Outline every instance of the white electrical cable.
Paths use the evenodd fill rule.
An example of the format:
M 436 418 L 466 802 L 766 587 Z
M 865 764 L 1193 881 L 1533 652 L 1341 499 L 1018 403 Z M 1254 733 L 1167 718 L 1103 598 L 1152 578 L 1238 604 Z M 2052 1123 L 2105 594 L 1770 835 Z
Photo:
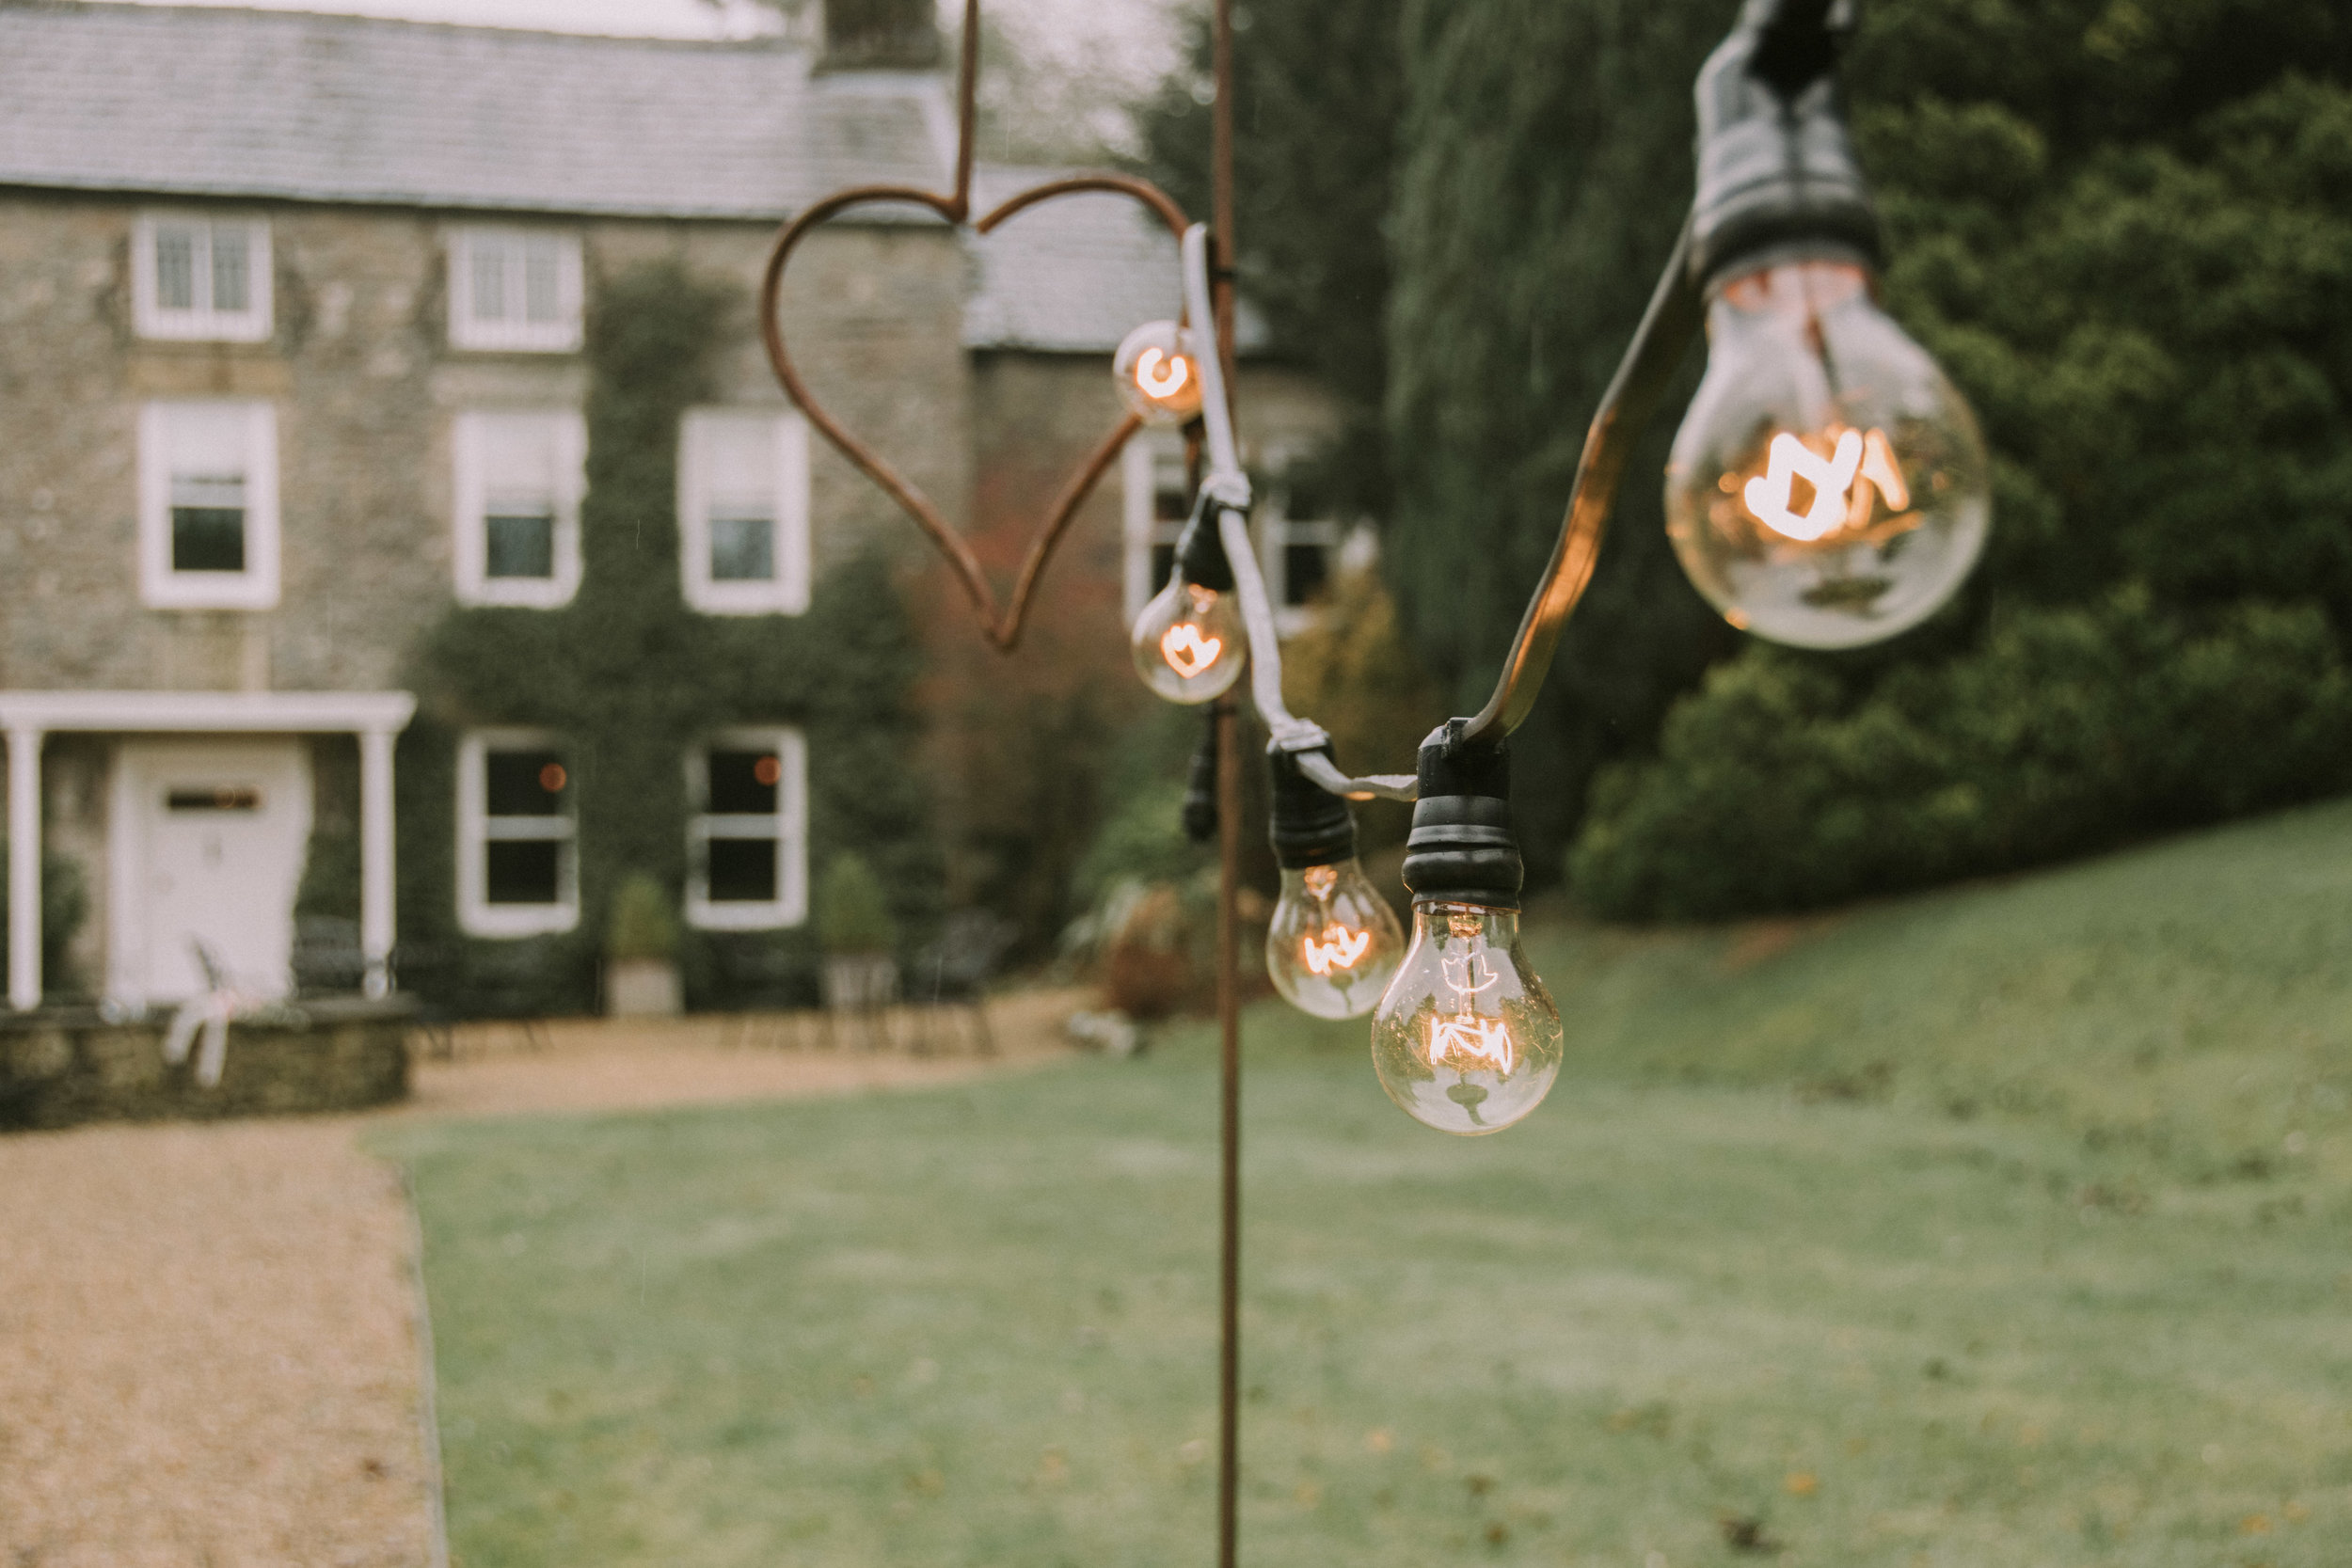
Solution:
M 1247 513 L 1251 504 L 1250 486 L 1238 456 L 1208 279 L 1208 230 L 1204 224 L 1196 224 L 1186 230 L 1182 245 L 1184 292 L 1192 356 L 1201 382 L 1202 405 L 1211 466 L 1200 488 L 1223 506 Z
M 1313 752 L 1329 744 L 1329 736 L 1319 725 L 1289 714 L 1283 700 L 1278 635 L 1244 513 L 1219 508 L 1220 537 L 1232 575 L 1248 643 L 1252 696 L 1275 743 L 1287 752 Z
M 1326 755 L 1330 737 L 1319 725 L 1290 714 L 1282 697 L 1279 637 L 1248 526 L 1251 486 L 1240 463 L 1215 328 L 1208 279 L 1206 226 L 1195 224 L 1184 236 L 1183 256 L 1187 318 L 1194 323 L 1192 352 L 1200 377 L 1210 467 L 1200 492 L 1217 506 L 1219 534 L 1234 580 L 1248 644 L 1252 698 L 1277 746 L 1296 756 L 1302 774 L 1327 791 L 1354 800 L 1387 799 L 1409 801 L 1417 798 L 1417 780 L 1408 776 L 1347 777 Z

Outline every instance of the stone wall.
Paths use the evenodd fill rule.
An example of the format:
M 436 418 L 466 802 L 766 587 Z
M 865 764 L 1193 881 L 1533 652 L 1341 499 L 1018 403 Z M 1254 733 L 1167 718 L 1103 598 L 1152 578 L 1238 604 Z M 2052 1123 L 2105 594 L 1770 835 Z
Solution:
M 407 1038 L 414 1010 L 406 1002 L 321 1001 L 294 1009 L 273 1022 L 238 1022 L 230 1025 L 221 1082 L 210 1089 L 196 1083 L 195 1053 L 176 1067 L 164 1062 L 162 1048 L 168 1014 L 135 1022 L 110 1022 L 93 1011 L 62 1008 L 0 1019 L 0 1130 L 50 1129 L 100 1120 L 201 1119 L 352 1111 L 399 1101 L 408 1094 Z
M 277 332 L 263 344 L 190 343 L 140 340 L 132 323 L 131 234 L 143 205 L 112 197 L 22 194 L 0 198 L 0 688 L 383 689 L 395 688 L 414 640 L 453 598 L 452 424 L 462 408 L 579 406 L 586 387 L 580 355 L 455 351 L 447 344 L 447 234 L 476 215 L 290 204 L 211 203 L 224 214 L 259 214 L 270 221 Z M 959 339 L 965 274 L 959 245 L 938 225 L 835 226 L 802 247 L 786 293 L 796 354 L 818 393 L 944 504 L 961 509 L 969 486 L 968 374 Z M 140 604 L 136 565 L 136 420 L 147 399 L 216 396 L 270 399 L 278 411 L 282 602 L 268 612 L 156 610 Z M 530 220 L 582 238 L 588 289 L 635 262 L 667 255 L 730 284 L 740 302 L 723 365 L 721 399 L 747 404 L 784 404 L 757 341 L 754 299 L 772 230 L 742 222 Z M 820 441 L 813 443 L 813 546 L 818 572 L 878 536 L 904 545 L 888 502 Z

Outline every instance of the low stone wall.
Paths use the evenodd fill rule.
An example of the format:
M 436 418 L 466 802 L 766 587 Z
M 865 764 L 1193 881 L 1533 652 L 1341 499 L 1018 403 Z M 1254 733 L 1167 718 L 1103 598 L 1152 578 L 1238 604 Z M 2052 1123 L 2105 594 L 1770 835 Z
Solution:
M 198 1049 L 177 1066 L 164 1061 L 163 1042 L 171 1019 L 167 1010 L 136 1022 L 109 1022 L 91 1009 L 56 1008 L 0 1018 L 0 1129 L 47 1129 L 97 1120 L 199 1119 L 349 1111 L 397 1101 L 408 1094 L 407 1036 L 415 1009 L 409 1002 L 329 999 L 302 1003 L 259 1020 L 230 1024 L 221 1081 L 210 1089 L 197 1084 Z

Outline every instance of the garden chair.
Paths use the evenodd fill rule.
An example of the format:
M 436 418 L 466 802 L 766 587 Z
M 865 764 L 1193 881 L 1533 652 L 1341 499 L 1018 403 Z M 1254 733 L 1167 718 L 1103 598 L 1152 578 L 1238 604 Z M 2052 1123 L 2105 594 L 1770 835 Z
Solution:
M 964 1008 L 976 1055 L 992 1056 L 997 1054 L 985 1010 L 985 988 L 1003 958 L 1018 939 L 1019 927 L 985 910 L 966 910 L 950 915 L 939 939 L 920 950 L 914 966 L 914 998 L 923 1004 L 914 1043 L 918 1053 L 929 1053 L 945 1031 L 940 1027 L 946 1012 L 956 1007 Z

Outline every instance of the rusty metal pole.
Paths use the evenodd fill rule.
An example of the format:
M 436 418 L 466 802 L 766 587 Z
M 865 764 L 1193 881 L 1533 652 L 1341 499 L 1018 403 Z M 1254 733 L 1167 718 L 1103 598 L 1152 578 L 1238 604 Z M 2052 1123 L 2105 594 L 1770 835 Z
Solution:
M 1240 765 L 1237 753 L 1235 703 L 1229 695 L 1218 700 L 1216 711 L 1220 870 L 1217 927 L 1217 1003 L 1220 1031 L 1221 1132 L 1220 1326 L 1218 1488 L 1218 1568 L 1236 1568 L 1239 1411 L 1240 1089 L 1237 902 L 1239 860 Z
M 1220 865 L 1217 931 L 1217 1004 L 1220 1034 L 1221 1141 L 1220 1325 L 1217 1568 L 1236 1568 L 1240 1385 L 1240 1062 L 1237 932 L 1241 800 L 1235 699 L 1230 694 L 1217 703 L 1217 788 Z M 1212 230 L 1211 275 L 1218 349 L 1230 400 L 1235 386 L 1233 282 L 1234 247 L 1232 46 L 1232 0 L 1215 0 L 1213 29 Z

